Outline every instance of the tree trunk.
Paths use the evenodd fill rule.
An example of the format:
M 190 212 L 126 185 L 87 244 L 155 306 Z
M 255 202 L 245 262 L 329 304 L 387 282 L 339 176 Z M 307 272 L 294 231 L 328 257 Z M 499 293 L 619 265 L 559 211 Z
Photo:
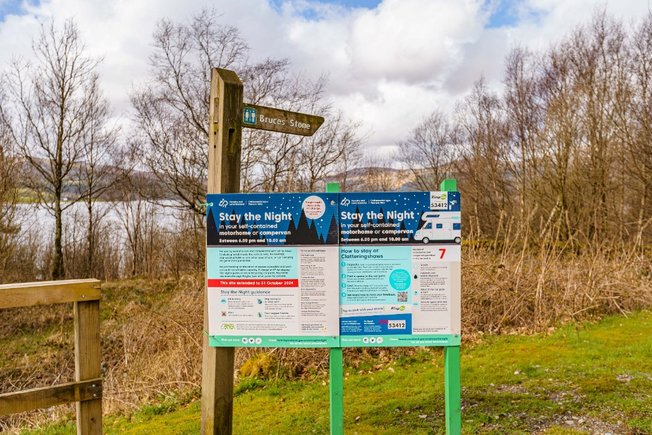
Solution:
M 64 262 L 62 244 L 62 219 L 61 196 L 58 192 L 55 198 L 55 207 L 54 211 L 55 223 L 55 231 L 54 248 L 52 264 L 52 270 L 51 274 L 53 280 L 59 280 L 65 278 Z
M 88 215 L 87 241 L 86 278 L 90 278 L 94 273 L 94 264 L 95 242 L 94 226 L 95 222 L 93 214 L 93 207 L 92 200 L 88 200 L 86 203 Z

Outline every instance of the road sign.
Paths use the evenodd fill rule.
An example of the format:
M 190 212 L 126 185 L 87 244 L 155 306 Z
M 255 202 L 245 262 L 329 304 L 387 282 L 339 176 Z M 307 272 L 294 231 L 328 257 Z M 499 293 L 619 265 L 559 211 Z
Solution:
M 312 136 L 322 124 L 324 121 L 324 117 L 313 115 L 250 104 L 245 104 L 243 112 L 243 127 L 306 136 Z

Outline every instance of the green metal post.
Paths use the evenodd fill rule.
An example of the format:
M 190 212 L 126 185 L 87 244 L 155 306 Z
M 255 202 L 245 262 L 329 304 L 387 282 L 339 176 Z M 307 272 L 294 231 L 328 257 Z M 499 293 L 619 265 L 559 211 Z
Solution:
M 457 435 L 461 434 L 461 383 L 460 374 L 461 370 L 460 357 L 460 346 L 449 346 L 444 348 L 445 394 L 445 409 L 446 431 L 448 435 Z M 446 179 L 441 182 L 440 187 L 440 191 L 457 191 L 457 183 L 455 179 Z
M 460 346 L 449 346 L 444 348 L 445 395 L 445 410 L 446 432 L 449 435 L 457 435 L 461 434 L 461 395 L 460 364 Z
M 343 435 L 344 429 L 343 380 L 343 352 L 342 348 L 331 348 L 329 354 L 330 395 L 330 435 Z M 335 182 L 326 184 L 326 193 L 336 193 L 340 192 L 340 184 Z
M 344 417 L 343 394 L 343 352 L 342 348 L 331 348 L 329 356 L 330 386 L 330 435 L 342 435 L 344 432 L 344 426 L 343 421 Z
M 337 182 L 330 182 L 326 184 L 326 192 L 329 193 L 339 193 L 340 191 L 340 184 Z
M 457 191 L 457 183 L 455 179 L 444 179 L 440 184 L 440 190 L 443 191 Z

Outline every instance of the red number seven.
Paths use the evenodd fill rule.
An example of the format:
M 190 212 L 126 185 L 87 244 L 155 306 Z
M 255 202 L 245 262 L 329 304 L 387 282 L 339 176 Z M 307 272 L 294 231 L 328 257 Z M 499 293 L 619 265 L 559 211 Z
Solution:
M 446 252 L 446 248 L 439 248 L 440 254 L 441 252 L 440 257 L 440 259 L 444 259 L 444 256 Z

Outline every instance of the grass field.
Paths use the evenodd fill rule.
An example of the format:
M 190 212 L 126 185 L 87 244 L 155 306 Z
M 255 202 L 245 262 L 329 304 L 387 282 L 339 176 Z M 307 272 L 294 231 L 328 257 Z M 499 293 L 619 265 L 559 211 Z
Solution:
M 489 336 L 462 348 L 463 433 L 549 433 L 556 434 L 603 433 L 652 434 L 652 312 L 636 312 L 628 317 L 613 316 L 594 323 L 571 324 L 550 333 L 530 336 Z M 430 349 L 386 363 L 371 359 L 356 369 L 345 367 L 345 432 L 352 434 L 395 434 L 444 433 L 443 359 L 441 350 Z M 316 376 L 308 380 L 294 381 L 264 381 L 244 378 L 236 387 L 234 432 L 240 434 L 329 433 L 328 380 L 326 376 Z M 193 434 L 199 432 L 199 402 L 170 397 L 157 404 L 144 407 L 130 416 L 107 416 L 104 425 L 106 434 Z M 70 423 L 24 433 L 66 434 L 74 432 L 74 424 Z

